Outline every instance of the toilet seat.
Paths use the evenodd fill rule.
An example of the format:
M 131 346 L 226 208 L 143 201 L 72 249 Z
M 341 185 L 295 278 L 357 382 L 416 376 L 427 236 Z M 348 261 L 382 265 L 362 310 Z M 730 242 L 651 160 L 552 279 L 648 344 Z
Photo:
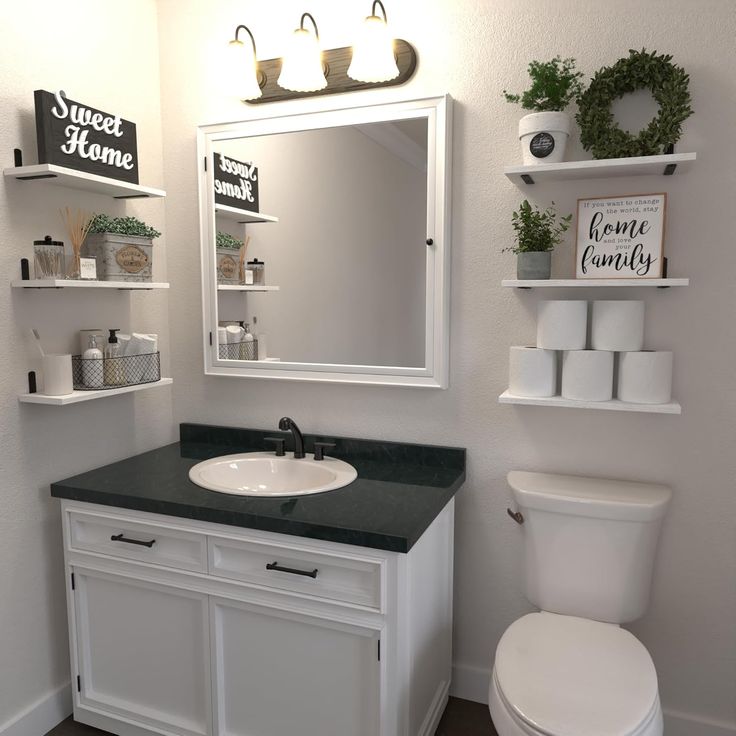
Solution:
M 526 615 L 514 622 L 503 635 L 497 649 L 491 691 L 495 689 L 500 702 L 521 733 L 543 736 L 645 736 L 661 732 L 661 711 L 658 695 L 656 671 L 646 648 L 631 634 L 615 625 L 569 616 L 543 612 Z

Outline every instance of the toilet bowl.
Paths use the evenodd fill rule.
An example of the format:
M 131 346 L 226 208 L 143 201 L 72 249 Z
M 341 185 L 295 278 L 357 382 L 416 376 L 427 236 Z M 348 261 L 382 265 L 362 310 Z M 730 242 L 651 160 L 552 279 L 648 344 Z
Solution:
M 525 557 L 525 597 L 542 611 L 526 615 L 510 624 L 498 643 L 489 690 L 489 708 L 498 736 L 663 736 L 663 722 L 655 667 L 644 645 L 618 624 L 638 619 L 647 608 L 659 529 L 671 497 L 669 487 L 613 480 L 513 471 L 507 476 L 518 510 L 509 514 L 523 529 Z
M 509 627 L 499 642 L 489 692 L 489 709 L 499 736 L 661 736 L 663 731 L 661 706 L 658 695 L 656 671 L 647 650 L 633 635 L 614 624 L 609 624 L 568 616 L 542 612 L 524 616 Z

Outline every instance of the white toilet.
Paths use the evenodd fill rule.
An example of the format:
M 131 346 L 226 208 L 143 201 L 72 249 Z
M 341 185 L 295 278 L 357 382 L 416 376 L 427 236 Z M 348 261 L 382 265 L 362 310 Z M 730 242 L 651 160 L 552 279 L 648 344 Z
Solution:
M 639 618 L 647 608 L 653 566 L 660 525 L 672 495 L 666 486 L 570 476 L 514 471 L 507 476 L 519 512 L 508 512 L 521 524 L 525 549 L 525 597 L 542 611 L 526 615 L 509 625 L 498 644 L 489 693 L 489 709 L 499 736 L 662 736 L 663 726 L 656 671 L 647 649 L 619 624 Z

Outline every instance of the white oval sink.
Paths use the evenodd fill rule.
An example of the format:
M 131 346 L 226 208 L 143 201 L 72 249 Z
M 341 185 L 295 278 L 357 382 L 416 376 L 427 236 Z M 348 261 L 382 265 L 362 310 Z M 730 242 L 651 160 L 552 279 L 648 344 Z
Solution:
M 253 452 L 216 457 L 199 463 L 190 469 L 189 477 L 192 482 L 206 489 L 238 495 L 267 497 L 315 494 L 344 487 L 356 479 L 357 471 L 349 464 L 338 459 L 327 457 L 320 461 L 315 461 L 313 455 L 307 454 L 305 458 L 294 459 L 292 452 L 280 457 L 268 452 Z

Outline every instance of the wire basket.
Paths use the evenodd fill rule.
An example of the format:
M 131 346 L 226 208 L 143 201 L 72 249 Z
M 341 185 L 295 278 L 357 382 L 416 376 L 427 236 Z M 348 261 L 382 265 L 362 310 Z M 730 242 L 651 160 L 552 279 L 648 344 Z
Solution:
M 235 343 L 221 344 L 218 345 L 218 358 L 222 360 L 258 360 L 258 342 L 255 338 L 253 340 Z
M 86 359 L 79 355 L 72 356 L 72 369 L 74 389 L 86 391 L 120 388 L 159 381 L 161 377 L 160 364 L 160 353 L 155 353 L 107 358 L 94 358 Z

